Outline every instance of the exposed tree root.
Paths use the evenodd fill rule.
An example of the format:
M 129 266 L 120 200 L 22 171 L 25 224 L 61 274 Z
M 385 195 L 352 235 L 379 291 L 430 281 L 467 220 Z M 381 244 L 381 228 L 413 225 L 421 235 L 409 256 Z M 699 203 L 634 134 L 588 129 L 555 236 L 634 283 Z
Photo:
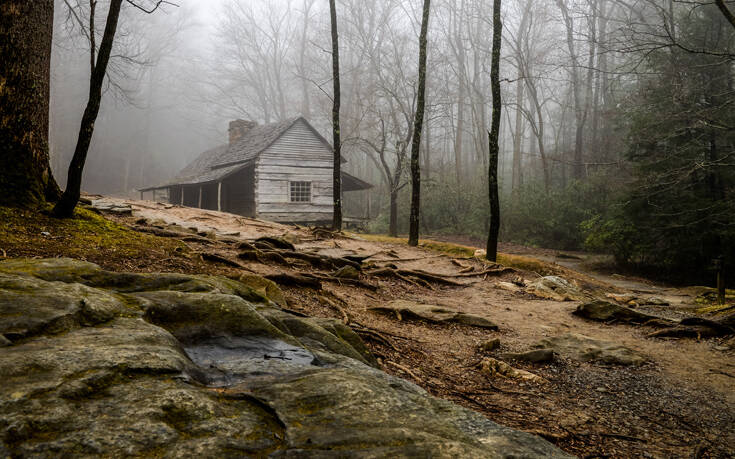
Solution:
M 423 379 L 418 377 L 413 371 L 406 367 L 402 365 L 392 361 L 386 359 L 385 363 L 396 368 L 401 371 L 409 375 L 415 380 L 419 382 L 423 381 Z
M 279 274 L 273 274 L 264 276 L 265 278 L 273 281 L 278 284 L 310 288 L 317 290 L 322 290 L 322 285 L 320 281 L 313 278 L 300 275 L 295 275 L 283 273 Z
M 323 295 L 318 295 L 317 297 L 320 302 L 329 306 L 338 311 L 342 316 L 342 320 L 345 325 L 349 325 L 351 320 L 348 314 L 345 309 L 335 302 Z
M 350 279 L 309 273 L 303 275 L 309 277 L 322 281 L 334 283 L 350 285 L 359 287 L 373 291 L 377 291 L 379 288 L 379 286 L 375 285 L 362 281 L 358 279 Z
M 392 268 L 379 268 L 366 273 L 370 275 L 382 277 L 392 277 L 407 281 L 405 277 L 414 277 L 427 282 L 453 286 L 463 286 L 465 285 L 442 276 L 430 273 L 420 270 L 396 269 Z M 413 280 L 408 282 L 416 284 Z
M 214 253 L 201 252 L 198 254 L 202 260 L 211 262 L 223 264 L 228 266 L 253 272 L 241 264 L 235 261 Z

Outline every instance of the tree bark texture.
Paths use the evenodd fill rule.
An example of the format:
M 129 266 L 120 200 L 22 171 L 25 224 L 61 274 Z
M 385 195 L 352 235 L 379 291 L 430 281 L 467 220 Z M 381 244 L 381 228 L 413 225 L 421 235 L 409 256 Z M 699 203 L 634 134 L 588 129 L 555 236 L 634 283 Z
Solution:
M 83 170 L 94 130 L 94 125 L 98 115 L 102 96 L 102 86 L 104 81 L 117 27 L 122 0 L 111 0 L 104 32 L 94 68 L 91 75 L 88 102 L 83 115 L 75 151 L 69 167 L 66 189 L 54 209 L 54 215 L 61 217 L 68 217 L 72 216 L 80 195 Z
M 50 169 L 48 137 L 49 125 L 49 93 L 51 48 L 53 25 L 53 0 L 4 0 L 0 5 L 0 205 L 23 207 L 35 207 L 47 201 L 57 199 L 59 191 Z
M 502 40 L 501 0 L 493 0 L 493 39 L 491 61 L 491 75 L 492 109 L 491 129 L 489 133 L 489 157 L 488 178 L 489 192 L 490 220 L 486 251 L 486 258 L 494 263 L 497 259 L 497 249 L 500 224 L 500 211 L 498 187 L 499 134 L 502 108 L 499 71 Z
M 331 33 L 332 45 L 333 96 L 333 107 L 332 112 L 333 134 L 334 163 L 333 168 L 333 229 L 339 231 L 342 229 L 342 211 L 341 188 L 341 154 L 340 121 L 339 115 L 340 109 L 340 87 L 339 64 L 339 53 L 337 20 L 335 0 L 330 0 Z
M 418 85 L 417 104 L 414 121 L 411 155 L 411 183 L 412 185 L 409 236 L 408 244 L 412 246 L 417 246 L 419 237 L 420 199 L 420 147 L 425 107 L 426 70 L 427 54 L 427 40 L 430 5 L 430 0 L 424 0 L 421 29 L 419 40 L 420 49 L 419 54 Z

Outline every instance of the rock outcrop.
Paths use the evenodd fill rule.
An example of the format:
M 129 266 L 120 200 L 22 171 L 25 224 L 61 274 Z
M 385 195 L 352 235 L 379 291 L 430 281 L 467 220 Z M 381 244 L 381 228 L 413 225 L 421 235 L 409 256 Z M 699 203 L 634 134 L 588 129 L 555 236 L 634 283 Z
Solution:
M 565 279 L 558 276 L 544 276 L 527 285 L 526 291 L 539 297 L 559 301 L 573 301 L 578 300 L 583 301 L 588 300 L 592 297 Z
M 0 457 L 112 456 L 146 455 L 165 457 L 569 457 L 539 437 L 497 425 L 480 414 L 432 397 L 415 385 L 380 371 L 357 335 L 337 320 L 297 317 L 280 309 L 268 296 L 269 286 L 254 288 L 222 277 L 107 272 L 92 264 L 68 259 L 0 261 Z
M 572 333 L 564 334 L 540 340 L 534 347 L 541 349 L 551 349 L 555 353 L 573 360 L 585 362 L 597 362 L 609 364 L 626 365 L 642 365 L 647 361 L 645 357 L 636 351 L 616 343 L 592 338 L 584 335 Z
M 382 313 L 395 315 L 399 320 L 408 319 L 413 319 L 436 323 L 455 323 L 493 330 L 497 330 L 498 326 L 486 317 L 474 314 L 465 313 L 454 309 L 436 305 L 421 304 L 405 300 L 396 300 L 384 305 L 369 308 L 369 310 Z

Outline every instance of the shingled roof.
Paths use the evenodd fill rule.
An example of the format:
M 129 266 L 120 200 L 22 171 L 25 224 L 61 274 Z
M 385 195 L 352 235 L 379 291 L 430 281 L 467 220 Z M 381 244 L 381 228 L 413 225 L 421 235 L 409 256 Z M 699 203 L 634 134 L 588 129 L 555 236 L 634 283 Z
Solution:
M 257 125 L 248 130 L 240 139 L 233 144 L 225 144 L 206 151 L 201 154 L 184 168 L 171 180 L 161 185 L 141 189 L 138 191 L 147 191 L 164 188 L 175 185 L 189 185 L 209 183 L 219 181 L 255 160 L 259 155 L 279 138 L 295 123 L 303 117 L 295 117 L 283 121 L 261 125 Z M 331 148 L 328 143 L 317 133 L 320 138 Z
M 276 141 L 298 121 L 302 120 L 325 145 L 331 150 L 331 145 L 302 117 L 295 117 L 283 121 L 261 125 L 256 125 L 251 128 L 239 139 L 233 143 L 219 146 L 204 152 L 179 172 L 176 177 L 161 185 L 140 189 L 138 190 L 142 192 L 166 188 L 177 185 L 193 185 L 210 183 L 220 181 L 245 166 L 253 163 L 259 155 Z M 345 191 L 369 188 L 373 186 L 344 172 L 342 177 L 347 181 Z M 347 162 L 343 157 L 341 162 Z

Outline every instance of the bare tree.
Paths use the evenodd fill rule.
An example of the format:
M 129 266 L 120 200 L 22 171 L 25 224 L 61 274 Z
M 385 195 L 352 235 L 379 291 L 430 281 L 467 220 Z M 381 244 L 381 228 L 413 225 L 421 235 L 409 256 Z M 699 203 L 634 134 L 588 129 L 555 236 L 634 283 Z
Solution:
M 341 152 L 340 129 L 340 96 L 341 98 L 339 67 L 339 53 L 337 19 L 335 0 L 330 0 L 331 37 L 332 41 L 332 60 L 333 94 L 332 123 L 334 156 L 333 167 L 333 229 L 341 232 L 342 226 L 341 174 Z
M 77 142 L 72 160 L 69 166 L 66 188 L 53 210 L 54 216 L 71 218 L 80 196 L 83 170 L 94 131 L 94 126 L 100 107 L 102 96 L 102 87 L 104 82 L 116 32 L 123 0 L 111 0 L 104 30 L 98 53 L 95 60 L 94 17 L 94 8 L 96 1 L 92 0 L 92 14 L 90 18 L 90 25 L 91 61 L 95 61 L 91 69 L 90 84 L 88 101 L 82 119 Z M 153 12 L 162 4 L 172 4 L 163 0 L 159 0 L 149 9 L 128 0 L 127 3 L 149 14 Z
M 498 177 L 499 137 L 502 106 L 500 86 L 500 59 L 502 40 L 501 0 L 494 0 L 493 7 L 493 38 L 491 68 L 491 87 L 493 108 L 492 112 L 491 129 L 489 133 L 489 163 L 488 178 L 490 213 L 490 220 L 486 251 L 486 258 L 494 263 L 497 259 L 497 249 L 500 224 L 500 209 L 498 189 Z
M 408 245 L 417 246 L 419 237 L 420 199 L 420 156 L 421 136 L 423 125 L 425 106 L 426 78 L 427 44 L 428 25 L 430 10 L 430 0 L 424 0 L 419 47 L 418 91 L 417 98 L 417 104 L 415 113 L 411 154 L 411 164 L 412 192 L 410 218 L 409 234 Z

